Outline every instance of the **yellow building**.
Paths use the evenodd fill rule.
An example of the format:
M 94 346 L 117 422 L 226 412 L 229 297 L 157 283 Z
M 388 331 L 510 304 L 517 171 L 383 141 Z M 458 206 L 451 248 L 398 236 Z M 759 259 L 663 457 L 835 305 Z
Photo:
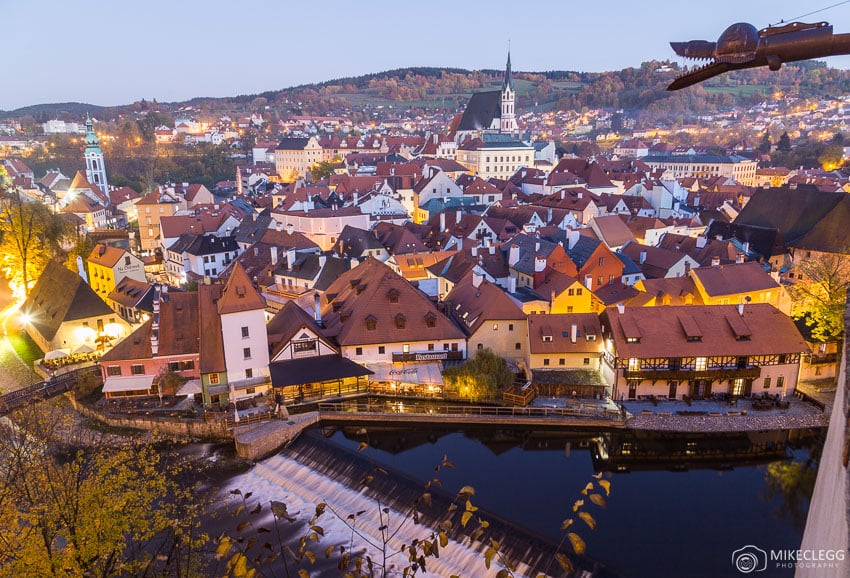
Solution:
M 316 137 L 307 138 L 284 138 L 275 149 L 275 168 L 282 182 L 292 182 L 300 177 L 304 177 L 313 165 L 326 160 L 325 151 L 319 143 Z
M 97 244 L 87 259 L 88 280 L 91 287 L 99 297 L 105 301 L 121 280 L 128 277 L 140 282 L 146 282 L 146 278 L 143 261 L 126 250 L 120 248 Z

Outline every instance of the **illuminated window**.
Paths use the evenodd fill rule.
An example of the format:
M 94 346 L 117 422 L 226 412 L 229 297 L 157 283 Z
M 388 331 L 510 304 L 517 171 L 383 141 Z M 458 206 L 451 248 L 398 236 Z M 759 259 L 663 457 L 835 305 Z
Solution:
M 695 371 L 706 371 L 707 367 L 707 358 L 703 357 L 697 357 L 695 361 Z
M 640 359 L 638 358 L 629 358 L 628 361 L 628 370 L 631 371 L 638 371 L 640 368 Z

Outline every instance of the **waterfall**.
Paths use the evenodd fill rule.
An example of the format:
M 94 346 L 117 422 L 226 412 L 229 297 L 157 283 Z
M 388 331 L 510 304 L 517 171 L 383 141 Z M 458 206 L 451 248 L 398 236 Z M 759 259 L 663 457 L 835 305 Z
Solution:
M 420 524 L 415 524 L 411 515 L 413 502 L 425 490 L 420 482 L 397 472 L 375 473 L 375 465 L 363 455 L 341 447 L 316 435 L 307 435 L 279 454 L 257 463 L 251 470 L 234 481 L 243 492 L 251 491 L 266 506 L 271 499 L 287 503 L 290 512 L 301 512 L 297 517 L 305 520 L 313 514 L 316 503 L 328 503 L 328 510 L 316 523 L 325 530 L 325 536 L 314 550 L 323 553 L 330 544 L 349 546 L 351 531 L 334 514 L 344 518 L 356 512 L 363 512 L 357 519 L 357 529 L 367 535 L 369 541 L 381 544 L 379 527 L 388 522 L 391 532 L 403 521 L 402 528 L 389 543 L 388 553 L 397 553 L 404 544 L 427 537 L 443 518 L 455 494 L 431 488 L 432 506 L 421 513 Z M 507 559 L 518 564 L 516 576 L 536 576 L 548 569 L 560 573 L 560 567 L 552 560 L 558 546 L 551 541 L 489 513 L 480 510 L 475 513 L 490 523 L 485 537 L 498 540 Z M 489 571 L 485 567 L 484 553 L 489 544 L 477 541 L 473 546 L 460 532 L 453 532 L 448 545 L 440 550 L 439 558 L 427 558 L 427 576 L 440 577 L 452 575 L 484 577 L 495 576 L 501 567 L 495 559 Z M 363 550 L 376 562 L 382 560 L 378 549 L 369 546 L 363 538 L 354 537 L 354 548 Z M 389 561 L 396 566 L 389 575 L 400 575 L 407 558 L 406 554 L 395 554 Z M 593 571 L 596 565 L 586 559 L 577 560 L 572 556 L 575 565 L 587 570 L 586 576 L 598 575 Z M 374 478 L 365 486 L 360 483 L 369 474 Z M 384 507 L 390 511 L 381 519 L 380 514 Z

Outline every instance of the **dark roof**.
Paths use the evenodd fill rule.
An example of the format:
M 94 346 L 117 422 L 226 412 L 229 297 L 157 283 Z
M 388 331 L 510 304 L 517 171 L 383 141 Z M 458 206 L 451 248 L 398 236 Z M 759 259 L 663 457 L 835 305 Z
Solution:
M 262 239 L 263 235 L 273 221 L 269 213 L 262 214 L 250 219 L 246 218 L 233 230 L 233 235 L 237 242 L 244 243 L 253 243 Z
M 203 235 L 196 237 L 193 241 L 184 251 L 189 254 L 199 256 L 215 254 L 226 252 L 234 252 L 238 250 L 238 246 L 236 241 L 232 236 L 224 237 L 216 237 L 212 235 Z
M 600 244 L 603 244 L 599 239 L 581 235 L 572 248 L 567 251 L 569 256 L 573 261 L 578 269 L 581 269 Z
M 30 315 L 31 323 L 47 341 L 52 340 L 62 323 L 68 321 L 115 314 L 79 275 L 60 264 L 50 260 L 26 301 L 21 308 L 21 312 Z
M 847 219 L 850 214 L 850 197 L 845 193 L 832 193 L 819 191 L 813 188 L 800 187 L 793 189 L 786 187 L 757 190 L 735 220 L 735 224 L 745 224 L 778 229 L 787 246 L 827 252 L 846 252 L 848 237 Z
M 279 143 L 276 148 L 276 150 L 304 150 L 309 141 L 309 138 L 283 138 Z
M 349 225 L 345 225 L 338 238 L 335 249 L 338 254 L 349 257 L 360 257 L 368 254 L 367 251 L 384 249 L 385 248 L 372 232 Z
M 326 355 L 273 362 L 269 364 L 269 368 L 273 387 L 282 387 L 307 383 L 311 383 L 374 374 L 370 370 L 346 358 L 336 355 Z
M 502 93 L 500 90 L 474 93 L 471 97 L 463 114 L 457 129 L 459 131 L 468 131 L 488 129 L 495 118 L 500 118 L 501 108 L 501 97 Z

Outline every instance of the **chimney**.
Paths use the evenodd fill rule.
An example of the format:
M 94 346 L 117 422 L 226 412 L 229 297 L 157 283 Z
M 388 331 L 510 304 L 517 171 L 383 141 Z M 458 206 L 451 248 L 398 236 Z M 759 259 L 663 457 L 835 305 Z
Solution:
M 577 197 L 578 199 L 582 199 L 583 197 L 583 193 L 580 191 L 577 192 Z
M 516 288 L 517 279 L 515 276 L 511 275 L 508 278 L 508 292 L 512 294 L 516 293 L 516 292 L 517 286 Z
M 571 229 L 567 232 L 568 244 L 568 250 L 572 250 L 580 238 L 580 233 L 576 230 Z
M 151 352 L 154 357 L 158 355 L 158 329 L 151 331 L 150 341 L 151 345 Z
M 547 225 L 552 223 L 553 215 L 553 209 L 550 207 L 549 206 L 547 213 Z
M 446 226 L 445 216 L 445 212 L 441 212 L 439 215 L 440 219 L 440 232 L 445 232 Z
M 294 233 L 294 224 L 292 223 L 288 223 L 287 226 L 287 232 L 290 236 L 291 235 Z
M 324 268 L 327 258 L 325 255 L 320 255 L 318 260 L 319 266 L 320 269 Z
M 515 266 L 520 258 L 520 246 L 515 244 L 510 246 L 509 253 L 509 258 L 508 262 L 509 266 Z
M 281 232 L 283 227 L 283 225 L 281 222 L 277 221 L 276 222 L 276 226 L 275 224 L 276 231 Z
M 707 243 L 707 239 L 708 238 L 703 235 L 701 235 L 696 238 L 696 248 L 701 249 L 705 247 Z
M 458 209 L 456 213 L 456 223 L 460 223 L 462 219 L 462 210 Z
M 539 252 L 540 250 L 540 245 L 539 241 L 537 242 L 535 242 L 535 254 Z
M 484 279 L 483 275 L 473 272 L 472 278 L 472 282 L 474 288 L 479 288 Z
M 711 265 L 712 267 L 716 267 L 720 265 L 720 257 L 718 256 L 713 256 L 711 260 Z
M 647 251 L 643 250 L 645 251 L 640 251 L 639 258 L 639 264 L 644 264 L 646 260 L 647 256 Z
M 286 253 L 287 263 L 287 270 L 292 271 L 294 263 L 296 258 L 294 249 L 287 249 Z
M 624 304 L 622 303 L 617 303 L 617 309 L 619 314 L 624 314 Z
M 562 201 L 565 197 L 565 191 L 563 189 L 560 192 L 560 197 Z
M 354 191 L 353 194 L 353 205 L 356 206 L 358 205 L 359 199 L 359 195 L 357 191 Z
M 314 316 L 316 324 L 320 327 L 323 327 L 323 321 L 321 316 L 320 305 L 320 295 L 318 291 L 314 291 Z
M 744 303 L 740 303 L 736 306 L 739 316 L 743 317 L 744 313 L 745 304 Z
M 489 254 L 491 255 L 495 255 L 495 251 L 496 247 L 488 243 L 488 245 L 487 246 L 489 250 Z
M 740 264 L 744 263 L 745 257 L 743 253 L 738 253 L 736 256 L 736 263 L 739 264 Z
M 534 269 L 535 273 L 542 272 L 546 269 L 546 258 L 539 256 L 535 256 L 535 264 Z
M 259 247 L 254 247 L 254 256 L 258 256 L 259 254 Z
M 471 253 L 474 258 L 475 257 L 478 255 L 478 246 L 474 246 L 473 248 L 472 246 Z
M 750 245 L 749 241 L 745 241 L 742 246 L 742 248 L 743 252 L 748 254 L 750 251 Z
M 576 322 L 571 324 L 570 339 L 571 343 L 575 344 L 577 341 L 577 326 Z
M 277 263 L 278 259 L 278 248 L 273 246 L 270 249 L 271 263 L 274 267 Z
M 585 275 L 585 283 L 584 283 L 587 289 L 592 291 L 593 285 L 593 279 L 592 275 Z

